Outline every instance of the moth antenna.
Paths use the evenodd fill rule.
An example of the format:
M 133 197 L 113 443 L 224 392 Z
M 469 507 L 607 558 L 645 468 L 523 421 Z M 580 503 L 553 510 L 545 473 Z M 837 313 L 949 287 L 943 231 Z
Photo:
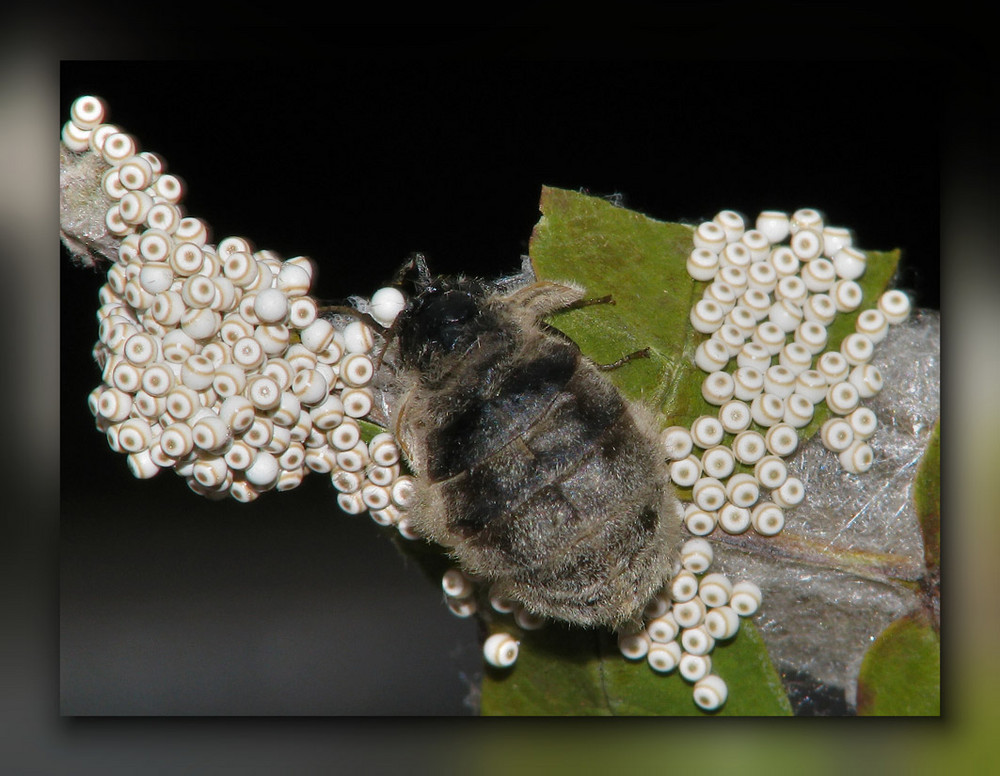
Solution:
M 399 269 L 394 278 L 392 286 L 402 287 L 408 284 L 412 285 L 415 292 L 421 291 L 431 285 L 431 274 L 427 262 L 425 254 L 416 251 Z M 408 273 L 416 272 L 416 278 L 408 279 Z

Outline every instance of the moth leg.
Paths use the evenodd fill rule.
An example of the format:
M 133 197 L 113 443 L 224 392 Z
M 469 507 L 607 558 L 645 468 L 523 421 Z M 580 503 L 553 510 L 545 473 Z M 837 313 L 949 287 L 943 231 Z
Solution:
M 595 364 L 596 368 L 602 371 L 610 371 L 616 369 L 621 366 L 634 360 L 651 357 L 651 349 L 647 347 L 623 356 L 615 361 L 607 364 Z
M 602 297 L 594 298 L 580 299 L 561 309 L 568 310 L 579 309 L 584 307 L 601 304 L 615 305 L 616 303 L 612 295 L 609 294 Z
M 419 288 L 427 285 L 431 277 L 431 274 L 424 254 L 417 252 L 411 255 L 409 259 L 405 261 L 396 273 L 392 285 L 399 286 L 403 285 L 411 273 L 415 273 L 416 278 L 413 284 Z
M 561 284 L 548 281 L 539 281 L 525 286 L 504 297 L 505 302 L 513 309 L 521 311 L 526 319 L 533 319 L 538 320 L 558 311 L 568 309 L 582 300 L 584 296 L 584 290 L 578 286 Z
M 600 297 L 584 298 L 584 290 L 580 286 L 555 283 L 548 281 L 539 281 L 521 288 L 506 297 L 507 301 L 537 320 L 556 312 L 576 309 L 599 304 L 616 304 L 611 294 Z M 600 371 L 610 371 L 638 358 L 649 358 L 651 354 L 650 347 L 625 355 L 610 364 L 594 364 Z M 571 338 L 550 324 L 543 322 L 542 327 L 546 332 L 573 342 Z

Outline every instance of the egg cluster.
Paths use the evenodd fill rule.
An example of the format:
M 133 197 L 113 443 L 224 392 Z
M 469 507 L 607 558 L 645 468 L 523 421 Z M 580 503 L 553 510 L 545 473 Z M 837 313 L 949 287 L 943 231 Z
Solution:
M 681 488 L 691 488 L 692 501 L 685 510 L 684 523 L 692 534 L 706 536 L 718 527 L 732 535 L 751 529 L 766 537 L 779 533 L 785 525 L 784 511 L 802 502 L 805 494 L 802 480 L 790 475 L 784 460 L 798 449 L 800 429 L 812 422 L 816 405 L 824 402 L 832 416 L 819 429 L 824 446 L 838 454 L 841 467 L 859 474 L 871 468 L 875 456 L 868 442 L 877 427 L 876 416 L 860 402 L 875 395 L 882 387 L 882 374 L 870 363 L 875 345 L 885 339 L 889 325 L 904 322 L 911 306 L 900 290 L 883 293 L 876 307 L 858 314 L 855 332 L 845 337 L 837 350 L 827 350 L 828 328 L 839 313 L 853 313 L 861 304 L 864 296 L 856 280 L 866 271 L 867 255 L 854 247 L 850 230 L 825 224 L 821 212 L 807 207 L 791 213 L 763 211 L 750 230 L 739 213 L 726 209 L 694 229 L 694 247 L 686 263 L 690 276 L 708 284 L 689 314 L 694 329 L 709 336 L 696 347 L 694 362 L 706 374 L 701 393 L 709 404 L 719 407 L 718 414 L 698 417 L 689 428 L 674 425 L 662 432 L 672 479 Z
M 478 609 L 476 594 L 480 580 L 469 575 L 456 567 L 447 570 L 442 577 L 442 586 L 448 608 L 454 615 L 462 618 L 472 616 Z M 483 645 L 483 656 L 488 663 L 497 668 L 509 668 L 516 662 L 519 652 L 519 642 L 507 632 L 497 632 L 488 637 Z M 518 603 L 491 593 L 489 599 L 491 608 L 497 613 L 503 615 L 511 615 L 519 628 L 523 631 L 537 630 L 546 624 L 547 620 L 528 611 Z
M 391 434 L 378 434 L 365 443 L 360 422 L 372 409 L 375 333 L 361 320 L 327 320 L 310 294 L 314 264 L 304 256 L 283 261 L 271 251 L 254 249 L 248 239 L 232 236 L 211 244 L 206 223 L 183 212 L 181 180 L 167 173 L 161 156 L 140 150 L 134 138 L 105 121 L 103 101 L 89 96 L 77 99 L 61 136 L 73 152 L 100 154 L 108 165 L 101 184 L 112 204 L 106 215 L 107 230 L 122 239 L 119 255 L 99 293 L 99 339 L 93 351 L 104 381 L 89 396 L 89 406 L 114 451 L 125 453 L 133 475 L 148 479 L 167 467 L 186 479 L 192 490 L 209 497 L 252 501 L 268 489 L 287 490 L 298 486 L 309 472 L 328 474 L 338 493 L 338 503 L 348 514 L 370 510 L 373 519 L 412 537 L 405 514 L 413 495 L 413 479 L 400 471 L 399 450 Z M 393 288 L 374 294 L 369 312 L 387 326 L 403 306 L 403 296 Z
M 476 597 L 477 589 L 481 580 L 471 576 L 455 566 L 447 570 L 442 577 L 442 587 L 449 610 L 456 616 L 464 618 L 476 613 L 478 606 Z M 499 668 L 511 667 L 517 659 L 519 642 L 507 633 L 497 633 L 488 638 L 483 647 L 484 657 L 488 663 Z M 547 623 L 546 619 L 530 612 L 518 603 L 491 593 L 489 597 L 490 606 L 497 614 L 510 615 L 519 628 L 524 631 L 536 630 L 543 627 Z
M 733 582 L 722 573 L 708 573 L 714 555 L 711 545 L 701 537 L 686 541 L 680 552 L 680 569 L 671 580 L 644 608 L 641 627 L 621 630 L 618 635 L 618 649 L 627 660 L 635 662 L 645 659 L 651 669 L 659 674 L 677 673 L 693 686 L 693 701 L 703 711 L 716 711 L 728 699 L 728 687 L 720 676 L 712 673 L 711 654 L 717 642 L 730 642 L 738 633 L 741 619 L 755 615 L 763 600 L 758 585 L 748 581 Z M 453 615 L 464 618 L 478 611 L 477 588 L 481 581 L 457 568 L 449 568 L 443 575 L 441 583 L 447 605 Z M 498 669 L 512 668 L 520 655 L 520 641 L 507 630 L 497 630 L 488 636 L 482 646 L 484 661 Z M 515 602 L 490 594 L 490 607 L 498 614 L 511 616 L 522 631 L 536 630 L 547 623 L 547 619 L 532 614 Z
M 705 539 L 695 538 L 686 542 L 681 551 L 681 569 L 670 582 L 647 606 L 644 612 L 644 627 L 636 632 L 619 634 L 618 647 L 627 660 L 638 661 L 644 659 L 655 672 L 665 674 L 677 671 L 684 680 L 693 684 L 693 699 L 702 710 L 711 711 L 721 708 L 728 696 L 727 685 L 721 677 L 712 673 L 711 653 L 717 641 L 733 640 L 739 630 L 740 618 L 755 615 L 761 603 L 761 591 L 753 582 L 743 581 L 734 584 L 722 573 L 707 573 L 713 558 L 712 548 Z
M 740 618 L 753 616 L 761 605 L 761 590 L 753 582 L 743 581 L 734 584 L 723 574 L 707 573 L 713 559 L 712 547 L 705 539 L 695 538 L 686 542 L 681 550 L 681 569 L 645 608 L 641 628 L 621 631 L 618 636 L 618 647 L 623 656 L 630 661 L 646 660 L 651 669 L 660 674 L 676 672 L 693 686 L 693 697 L 696 704 L 705 711 L 717 710 L 725 703 L 728 693 L 727 685 L 721 677 L 711 673 L 711 654 L 717 641 L 727 641 L 734 638 L 739 630 Z M 467 617 L 476 611 L 476 581 L 455 567 L 445 572 L 441 584 L 449 607 L 456 616 Z M 495 668 L 506 669 L 514 665 L 519 655 L 520 643 L 511 633 L 501 630 L 491 634 L 483 644 L 483 658 Z M 490 605 L 498 614 L 512 614 L 518 627 L 526 631 L 542 627 L 546 621 L 531 614 L 513 602 L 490 595 Z

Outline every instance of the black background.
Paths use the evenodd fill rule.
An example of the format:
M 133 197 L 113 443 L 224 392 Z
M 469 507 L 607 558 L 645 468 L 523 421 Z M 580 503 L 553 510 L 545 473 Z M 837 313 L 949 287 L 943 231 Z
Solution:
M 761 209 L 817 207 L 835 224 L 851 227 L 860 248 L 904 250 L 901 284 L 923 306 L 939 306 L 939 141 L 948 70 L 935 61 L 827 61 L 771 59 L 701 62 L 609 56 L 605 61 L 579 57 L 503 56 L 504 36 L 456 42 L 464 57 L 444 60 L 414 47 L 376 57 L 334 56 L 324 60 L 277 57 L 254 61 L 235 35 L 232 59 L 195 62 L 63 62 L 61 70 L 61 118 L 79 94 L 98 94 L 110 103 L 110 119 L 167 160 L 188 185 L 185 206 L 213 226 L 214 239 L 237 233 L 286 256 L 309 254 L 321 267 L 314 293 L 327 300 L 372 291 L 414 250 L 425 251 L 436 271 L 491 275 L 516 269 L 537 217 L 542 184 L 622 196 L 624 205 L 663 220 L 699 221 L 726 207 L 754 216 Z M 481 667 L 474 625 L 449 616 L 433 585 L 407 564 L 367 518 L 341 515 L 326 477 L 313 474 L 294 492 L 267 494 L 252 505 L 205 502 L 168 471 L 147 483 L 130 478 L 123 457 L 110 452 L 86 409 L 86 395 L 101 379 L 89 353 L 96 336 L 96 293 L 104 278 L 63 261 L 61 309 L 61 707 L 63 714 L 459 714 Z

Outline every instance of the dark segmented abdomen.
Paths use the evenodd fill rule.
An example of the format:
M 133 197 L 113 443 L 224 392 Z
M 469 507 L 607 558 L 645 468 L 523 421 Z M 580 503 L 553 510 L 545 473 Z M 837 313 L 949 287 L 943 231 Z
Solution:
M 543 364 L 532 362 L 514 371 L 496 403 L 508 412 L 511 407 L 520 408 L 511 420 L 514 427 L 490 428 L 480 420 L 494 413 L 492 406 L 485 412 L 472 408 L 451 429 L 475 427 L 484 434 L 482 438 L 467 437 L 460 449 L 466 454 L 471 448 L 480 454 L 464 458 L 437 450 L 440 459 L 447 460 L 455 474 L 436 485 L 447 505 L 454 526 L 474 534 L 489 526 L 499 531 L 498 522 L 508 526 L 497 539 L 502 548 L 524 559 L 551 551 L 536 541 L 518 537 L 530 527 L 507 525 L 521 513 L 552 524 L 552 537 L 543 544 L 555 546 L 573 534 L 577 515 L 601 507 L 602 489 L 607 489 L 611 462 L 620 459 L 623 436 L 634 432 L 623 401 L 613 386 L 570 347 L 555 342 L 561 352 L 556 370 L 550 353 Z M 535 380 L 544 371 L 553 379 Z M 567 376 L 565 367 L 572 363 L 572 370 Z M 516 395 L 512 390 L 515 385 L 520 389 Z
M 509 369 L 491 370 L 475 376 L 483 379 L 479 385 L 466 386 L 439 401 L 458 402 L 458 407 L 431 407 L 435 414 L 447 415 L 448 420 L 428 435 L 426 475 L 431 482 L 440 482 L 476 468 L 496 455 L 511 442 L 525 434 L 547 413 L 574 375 L 580 355 L 573 345 L 547 340 L 533 359 L 510 365 Z
M 602 546 L 612 545 L 620 552 L 639 550 L 657 526 L 658 498 L 650 487 L 651 451 L 636 446 L 634 439 L 636 431 L 629 417 L 625 415 L 578 451 L 576 459 L 551 482 L 533 492 L 523 492 L 521 500 L 495 516 L 484 528 L 480 541 L 505 553 L 513 565 L 529 568 L 547 567 L 555 572 L 560 565 L 566 565 L 554 578 L 577 579 L 581 561 L 595 543 L 595 534 L 606 534 L 607 538 L 595 544 Z M 621 532 L 624 504 L 639 509 L 637 530 Z M 650 511 L 653 519 L 649 520 L 645 513 Z M 634 545 L 629 548 L 622 546 L 626 542 Z

